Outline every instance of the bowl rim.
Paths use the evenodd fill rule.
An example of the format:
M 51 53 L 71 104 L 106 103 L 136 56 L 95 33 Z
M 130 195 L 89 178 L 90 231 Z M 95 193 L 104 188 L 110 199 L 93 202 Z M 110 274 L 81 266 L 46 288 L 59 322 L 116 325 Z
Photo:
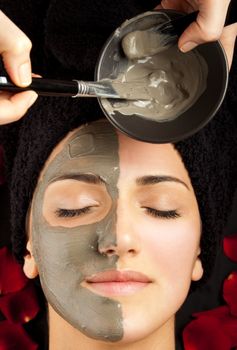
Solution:
M 130 128 L 128 129 L 116 119 L 116 114 L 114 118 L 114 116 L 109 114 L 103 104 L 102 99 L 98 98 L 99 105 L 106 117 L 112 124 L 116 128 L 120 130 L 123 133 L 129 136 L 138 140 L 153 143 L 162 143 L 177 142 L 185 139 L 191 136 L 200 130 L 208 124 L 216 114 L 222 104 L 225 97 L 228 85 L 229 71 L 229 67 L 227 57 L 224 49 L 220 41 L 218 39 L 217 41 L 203 44 L 204 45 L 213 45 L 221 53 L 220 58 L 222 54 L 222 60 L 223 78 L 222 87 L 220 92 L 219 97 L 216 103 L 211 110 L 207 115 L 197 126 L 186 131 L 181 133 L 179 132 L 175 135 L 164 137 L 165 136 L 151 137 L 147 136 L 139 135 Z M 122 29 L 125 28 L 141 18 L 152 15 L 160 13 L 164 13 L 178 15 L 184 15 L 184 12 L 168 9 L 156 9 L 151 11 L 147 11 L 139 14 L 135 16 L 130 19 L 124 21 L 108 38 L 102 48 L 97 61 L 95 69 L 95 80 L 101 79 L 100 74 L 103 61 L 107 50 L 110 45 L 112 40 L 116 37 L 118 37 Z M 137 115 L 131 114 L 126 117 L 134 117 L 145 120 L 145 119 Z M 182 114 L 175 119 L 177 119 L 186 113 L 192 106 Z M 159 125 L 162 125 L 157 121 L 152 121 Z M 161 123 L 172 123 L 172 120 L 167 122 L 163 122 Z M 147 122 L 151 122 L 151 120 L 147 120 Z

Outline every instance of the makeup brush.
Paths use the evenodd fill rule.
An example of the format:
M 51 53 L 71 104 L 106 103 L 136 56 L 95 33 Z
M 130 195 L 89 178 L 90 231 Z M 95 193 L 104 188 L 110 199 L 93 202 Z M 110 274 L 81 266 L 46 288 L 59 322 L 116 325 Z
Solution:
M 192 22 L 196 20 L 198 13 L 198 11 L 179 17 L 154 26 L 148 29 L 144 30 L 136 30 L 129 33 L 122 39 L 122 47 L 125 54 L 129 59 L 140 59 L 149 56 L 151 56 L 163 51 L 169 47 L 177 42 L 178 38 L 183 32 Z
M 191 23 L 195 21 L 198 15 L 199 11 L 195 11 L 175 19 L 169 21 L 159 25 L 156 27 L 152 28 L 154 31 L 163 35 L 167 35 L 167 42 L 168 46 L 169 44 L 174 42 L 175 39 L 176 41 L 178 36 L 179 38 L 184 31 Z
M 26 87 L 19 87 L 12 83 L 8 77 L 4 76 L 0 76 L 0 91 L 19 92 L 31 90 L 42 96 L 80 97 L 88 97 L 111 98 L 115 99 L 138 100 L 150 100 L 150 96 L 147 93 L 145 84 L 130 82 L 122 82 L 105 79 L 93 82 L 76 80 L 69 81 L 55 80 L 40 78 L 32 78 L 32 83 Z
M 126 56 L 130 59 L 140 59 L 149 56 L 151 56 L 163 51 L 178 41 L 178 39 L 184 31 L 191 23 L 195 21 L 198 15 L 199 11 L 195 11 L 186 15 L 173 19 L 152 27 L 146 30 L 140 30 L 131 32 L 126 35 L 122 40 L 122 44 L 123 50 Z M 228 15 L 226 19 L 225 26 L 236 22 L 236 15 L 232 17 L 233 10 L 230 6 Z

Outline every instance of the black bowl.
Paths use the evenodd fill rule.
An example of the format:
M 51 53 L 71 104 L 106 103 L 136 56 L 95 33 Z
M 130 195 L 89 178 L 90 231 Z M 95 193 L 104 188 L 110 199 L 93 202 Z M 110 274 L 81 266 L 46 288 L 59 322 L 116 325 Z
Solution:
M 205 91 L 193 105 L 187 110 L 175 119 L 161 122 L 145 119 L 137 115 L 125 116 L 117 111 L 111 114 L 107 111 L 101 99 L 99 99 L 100 105 L 106 116 L 113 125 L 122 132 L 138 140 L 154 143 L 159 143 L 176 142 L 186 138 L 195 133 L 203 127 L 213 118 L 220 106 L 224 98 L 226 92 L 228 81 L 228 65 L 225 53 L 220 43 L 218 41 L 210 43 L 204 44 L 194 49 L 205 59 L 208 69 L 207 86 Z M 123 23 L 111 36 L 105 44 L 102 51 L 97 64 L 95 74 L 95 79 L 100 80 L 106 78 L 115 79 L 125 68 L 128 62 L 121 48 L 121 39 L 130 32 L 139 29 L 144 30 L 151 26 L 150 20 L 155 25 L 162 12 L 167 13 L 171 19 L 184 15 L 178 12 L 170 10 L 157 11 L 147 12 L 135 17 L 130 20 Z

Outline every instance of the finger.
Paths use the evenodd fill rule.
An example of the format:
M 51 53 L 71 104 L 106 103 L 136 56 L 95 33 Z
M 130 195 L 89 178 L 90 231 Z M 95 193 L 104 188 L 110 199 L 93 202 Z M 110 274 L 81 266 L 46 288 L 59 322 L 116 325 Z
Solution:
M 217 2 L 213 0 L 204 0 L 200 2 L 199 13 L 196 21 L 191 24 L 184 32 L 180 38 L 178 44 L 181 51 L 185 52 L 189 51 L 198 45 L 206 42 L 218 40 L 220 38 L 223 28 L 228 8 L 229 1 L 222 0 Z
M 10 77 L 14 83 L 20 86 L 28 86 L 31 82 L 31 72 L 30 51 L 32 46 L 31 42 L 27 36 L 0 10 L 0 53 L 2 56 L 5 68 Z
M 163 6 L 160 4 L 158 5 L 153 9 L 156 10 L 163 9 Z
M 160 5 L 159 4 L 156 8 L 157 9 L 159 5 L 161 7 L 160 8 L 166 9 L 170 9 L 182 12 L 184 12 L 188 13 L 193 11 L 196 9 L 194 5 L 193 4 L 188 2 L 189 1 L 181 0 L 177 1 L 171 0 L 162 0 Z
M 25 91 L 14 95 L 10 94 L 12 93 L 5 92 L 1 92 L 0 95 L 0 125 L 1 125 L 13 122 L 19 120 L 27 111 L 30 106 L 34 103 L 38 96 L 34 91 Z
M 35 78 L 42 78 L 42 76 L 38 74 L 32 73 L 32 77 Z
M 231 68 L 232 60 L 233 60 L 233 56 L 235 44 L 237 33 L 237 23 L 235 23 L 224 28 L 224 29 L 220 38 L 221 43 L 226 53 L 229 69 Z

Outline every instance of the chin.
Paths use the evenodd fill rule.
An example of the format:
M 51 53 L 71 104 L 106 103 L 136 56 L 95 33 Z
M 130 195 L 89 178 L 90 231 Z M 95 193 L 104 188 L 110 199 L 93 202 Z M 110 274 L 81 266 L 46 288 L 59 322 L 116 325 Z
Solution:
M 127 344 L 132 343 L 141 342 L 141 346 L 148 341 L 157 340 L 158 342 L 174 338 L 174 331 L 175 317 L 174 313 L 164 308 L 162 311 L 159 305 L 153 305 L 152 309 L 149 309 L 149 306 L 138 308 L 136 304 L 136 308 L 132 308 L 124 306 L 123 311 L 123 335 L 122 339 L 117 342 L 123 344 Z M 160 312 L 158 311 L 160 308 Z
M 118 343 L 122 344 L 126 344 L 139 342 L 146 339 L 147 340 L 152 337 L 156 334 L 157 336 L 158 334 L 162 335 L 164 331 L 164 324 L 154 324 L 150 318 L 148 321 L 147 317 L 143 317 L 143 318 L 130 319 L 126 319 L 126 317 L 123 321 L 123 326 L 124 332 L 123 337 Z

